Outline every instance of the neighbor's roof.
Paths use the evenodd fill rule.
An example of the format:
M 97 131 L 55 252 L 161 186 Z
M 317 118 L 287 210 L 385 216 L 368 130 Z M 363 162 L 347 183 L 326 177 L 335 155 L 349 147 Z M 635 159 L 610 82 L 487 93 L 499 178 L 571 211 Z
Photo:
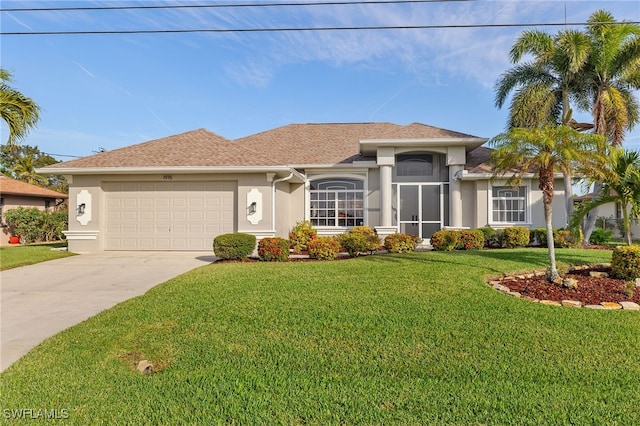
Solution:
M 6 194 L 26 196 L 57 199 L 64 199 L 69 198 L 67 194 L 44 188 L 24 182 L 12 179 L 0 174 L 0 194 Z
M 232 141 L 207 130 L 201 129 L 163 138 L 49 166 L 43 169 L 143 167 L 206 167 L 286 166 L 347 163 L 363 158 L 360 152 L 360 141 L 371 139 L 422 139 L 475 138 L 474 136 L 417 123 L 413 123 L 405 126 L 388 123 L 331 123 L 327 124 L 292 124 L 259 133 Z

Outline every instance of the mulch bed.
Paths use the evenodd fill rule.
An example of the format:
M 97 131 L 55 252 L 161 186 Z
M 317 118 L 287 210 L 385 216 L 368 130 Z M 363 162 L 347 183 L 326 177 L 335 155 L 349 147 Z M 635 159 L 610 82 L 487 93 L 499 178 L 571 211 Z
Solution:
M 538 276 L 530 278 L 511 280 L 502 282 L 512 291 L 521 293 L 521 295 L 541 300 L 550 300 L 557 301 L 568 300 L 581 301 L 585 305 L 595 305 L 604 302 L 612 302 L 631 301 L 640 304 L 640 288 L 635 288 L 631 297 L 625 294 L 626 284 L 625 280 L 612 278 L 597 278 L 589 276 L 589 271 L 600 271 L 610 273 L 610 268 L 593 268 L 595 269 L 575 271 L 566 274 L 566 277 L 578 280 L 578 289 L 564 288 L 547 280 L 546 276 Z

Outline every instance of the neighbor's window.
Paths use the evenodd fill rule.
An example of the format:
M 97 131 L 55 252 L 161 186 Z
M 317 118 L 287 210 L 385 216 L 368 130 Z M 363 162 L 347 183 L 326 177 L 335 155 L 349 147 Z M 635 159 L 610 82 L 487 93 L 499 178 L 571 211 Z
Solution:
M 504 222 L 513 223 L 526 221 L 526 186 L 517 187 L 501 186 L 494 186 L 492 189 L 492 202 L 493 222 Z
M 364 224 L 364 190 L 363 181 L 352 179 L 319 179 L 311 182 L 310 187 L 310 216 L 312 224 L 319 227 L 328 226 L 360 226 Z

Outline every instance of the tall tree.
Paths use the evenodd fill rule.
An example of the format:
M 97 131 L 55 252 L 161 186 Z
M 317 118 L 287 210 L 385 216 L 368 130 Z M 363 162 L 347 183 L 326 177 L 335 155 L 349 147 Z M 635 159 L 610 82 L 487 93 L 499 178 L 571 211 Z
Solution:
M 40 108 L 31 98 L 27 97 L 9 85 L 12 81 L 11 73 L 3 68 L 0 68 L 0 117 L 7 123 L 9 130 L 8 145 L 15 145 L 25 138 L 29 131 L 36 126 L 39 119 Z
M 640 89 L 640 26 L 636 24 L 619 22 L 607 11 L 599 10 L 592 14 L 588 21 L 587 32 L 591 45 L 588 63 L 585 69 L 585 75 L 588 79 L 590 100 L 593 117 L 594 132 L 604 136 L 612 146 L 620 146 L 624 140 L 625 132 L 632 129 L 640 120 L 640 107 L 633 94 L 633 89 Z M 595 225 L 596 213 L 594 209 L 587 217 L 584 234 L 587 241 Z M 599 197 L 604 185 L 598 181 L 594 186 L 594 196 Z
M 512 92 L 508 128 L 523 127 L 530 128 L 549 125 L 571 125 L 572 119 L 571 98 L 584 105 L 585 83 L 581 71 L 587 62 L 590 50 L 590 42 L 586 34 L 575 30 L 564 30 L 554 36 L 538 30 L 530 30 L 522 33 L 515 42 L 510 52 L 510 59 L 516 66 L 504 73 L 497 82 L 495 103 L 500 109 L 505 103 Z M 565 207 L 568 219 L 573 213 L 572 169 L 561 170 L 564 176 Z M 524 55 L 530 55 L 532 59 L 521 64 Z
M 631 234 L 631 220 L 640 217 L 640 153 L 636 151 L 629 151 L 618 148 L 613 148 L 609 157 L 608 167 L 604 168 L 602 173 L 603 189 L 601 195 L 582 205 L 577 209 L 571 221 L 571 227 L 579 227 L 586 214 L 602 205 L 610 203 L 619 203 L 621 207 L 626 240 L 628 245 L 632 245 Z
M 559 276 L 556 265 L 553 234 L 552 207 L 555 173 L 570 168 L 589 175 L 602 169 L 606 157 L 596 154 L 604 151 L 604 137 L 592 134 L 583 134 L 567 126 L 556 126 L 548 125 L 543 127 L 525 128 L 514 128 L 493 138 L 489 143 L 494 149 L 491 155 L 494 179 L 499 176 L 510 175 L 506 183 L 515 186 L 520 185 L 525 174 L 536 173 L 538 180 L 538 186 L 543 195 L 544 214 L 549 257 L 549 280 L 557 280 Z

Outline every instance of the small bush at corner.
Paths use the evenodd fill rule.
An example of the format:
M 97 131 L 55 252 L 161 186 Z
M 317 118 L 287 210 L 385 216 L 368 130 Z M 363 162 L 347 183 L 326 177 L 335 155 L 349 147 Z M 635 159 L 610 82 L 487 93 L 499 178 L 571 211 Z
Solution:
M 399 233 L 395 233 L 386 236 L 384 240 L 384 246 L 389 252 L 394 253 L 400 253 L 411 252 L 415 251 L 416 245 L 419 240 L 417 237 L 411 235 Z
M 432 246 L 434 250 L 439 251 L 453 251 L 456 247 L 458 243 L 459 238 L 459 234 L 455 231 L 451 230 L 441 230 L 435 232 L 431 237 L 430 241 Z
M 628 246 L 617 247 L 613 250 L 611 264 L 612 274 L 615 278 L 627 280 L 634 280 L 640 277 L 640 246 L 636 245 Z
M 289 257 L 289 241 L 285 239 L 275 237 L 277 238 L 264 238 L 258 242 L 258 252 L 259 258 L 263 261 L 286 261 Z
M 333 260 L 337 258 L 341 246 L 337 239 L 333 237 L 318 237 L 307 243 L 307 250 L 310 258 L 321 260 Z
M 213 245 L 215 257 L 224 260 L 238 260 L 246 258 L 252 253 L 256 246 L 256 238 L 254 235 L 243 233 L 233 233 L 229 234 L 223 234 L 215 237 Z
M 313 227 L 310 221 L 301 221 L 303 222 L 298 222 L 289 235 L 290 248 L 296 253 L 300 253 L 305 250 L 307 250 L 307 244 L 317 237 L 317 231 Z
M 613 237 L 613 231 L 605 230 L 601 228 L 596 228 L 592 233 L 589 240 L 591 244 L 602 245 L 608 242 Z

